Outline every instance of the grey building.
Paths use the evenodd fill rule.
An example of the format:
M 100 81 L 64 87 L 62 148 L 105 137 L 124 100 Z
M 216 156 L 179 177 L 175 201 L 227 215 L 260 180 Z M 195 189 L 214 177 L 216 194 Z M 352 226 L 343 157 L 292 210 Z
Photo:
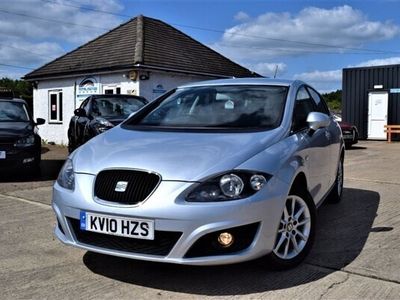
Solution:
M 384 131 L 384 125 L 389 125 L 400 124 L 400 65 L 388 65 L 384 66 L 363 67 L 353 68 L 347 68 L 343 69 L 342 88 L 342 114 L 343 120 L 352 123 L 358 127 L 360 139 L 386 140 L 386 134 Z

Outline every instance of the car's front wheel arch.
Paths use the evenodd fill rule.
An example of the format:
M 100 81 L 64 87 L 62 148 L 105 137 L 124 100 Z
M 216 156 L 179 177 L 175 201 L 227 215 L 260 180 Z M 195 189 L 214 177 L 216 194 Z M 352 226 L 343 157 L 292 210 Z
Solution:
M 309 252 L 314 241 L 316 220 L 316 208 L 313 200 L 307 188 L 307 181 L 304 173 L 299 173 L 296 177 L 285 200 L 282 213 L 277 230 L 273 251 L 267 255 L 265 262 L 269 268 L 277 270 L 284 270 L 294 267 L 303 261 Z M 293 249 L 299 245 L 298 252 Z M 293 253 L 287 253 L 291 251 Z

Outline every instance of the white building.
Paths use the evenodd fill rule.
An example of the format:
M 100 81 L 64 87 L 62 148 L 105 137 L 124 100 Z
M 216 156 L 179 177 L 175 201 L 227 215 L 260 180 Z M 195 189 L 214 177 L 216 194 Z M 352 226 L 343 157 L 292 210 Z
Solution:
M 150 100 L 179 85 L 190 82 L 218 78 L 259 76 L 247 69 L 235 63 L 162 21 L 142 16 L 138 16 L 67 54 L 27 74 L 24 78 L 34 83 L 33 101 L 34 117 L 46 119 L 46 124 L 40 127 L 40 135 L 45 141 L 63 144 L 68 144 L 67 133 L 70 119 L 74 111 L 87 96 L 94 94 L 130 94 L 142 96 Z

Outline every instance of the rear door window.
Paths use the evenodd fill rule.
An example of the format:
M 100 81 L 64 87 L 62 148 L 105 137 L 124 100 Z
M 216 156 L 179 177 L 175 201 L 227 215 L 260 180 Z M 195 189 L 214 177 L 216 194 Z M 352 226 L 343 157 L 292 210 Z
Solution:
M 308 92 L 304 86 L 299 88 L 296 97 L 293 118 L 292 131 L 295 132 L 308 128 L 307 121 L 307 117 L 310 112 L 316 111 L 315 103 Z
M 330 115 L 329 109 L 328 108 L 325 102 L 321 96 L 313 89 L 309 87 L 307 87 L 307 89 L 309 92 L 314 102 L 316 107 L 316 111 L 319 112 L 329 115 Z

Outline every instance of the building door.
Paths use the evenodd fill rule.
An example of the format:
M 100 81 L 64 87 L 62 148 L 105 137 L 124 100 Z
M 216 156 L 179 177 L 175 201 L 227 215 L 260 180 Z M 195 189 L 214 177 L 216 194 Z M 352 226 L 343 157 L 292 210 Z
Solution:
M 103 86 L 103 93 L 106 94 L 121 94 L 121 88 L 117 86 Z
M 386 140 L 386 134 L 384 131 L 384 125 L 387 125 L 388 103 L 388 92 L 369 92 L 369 100 L 368 123 L 368 139 L 377 139 Z

